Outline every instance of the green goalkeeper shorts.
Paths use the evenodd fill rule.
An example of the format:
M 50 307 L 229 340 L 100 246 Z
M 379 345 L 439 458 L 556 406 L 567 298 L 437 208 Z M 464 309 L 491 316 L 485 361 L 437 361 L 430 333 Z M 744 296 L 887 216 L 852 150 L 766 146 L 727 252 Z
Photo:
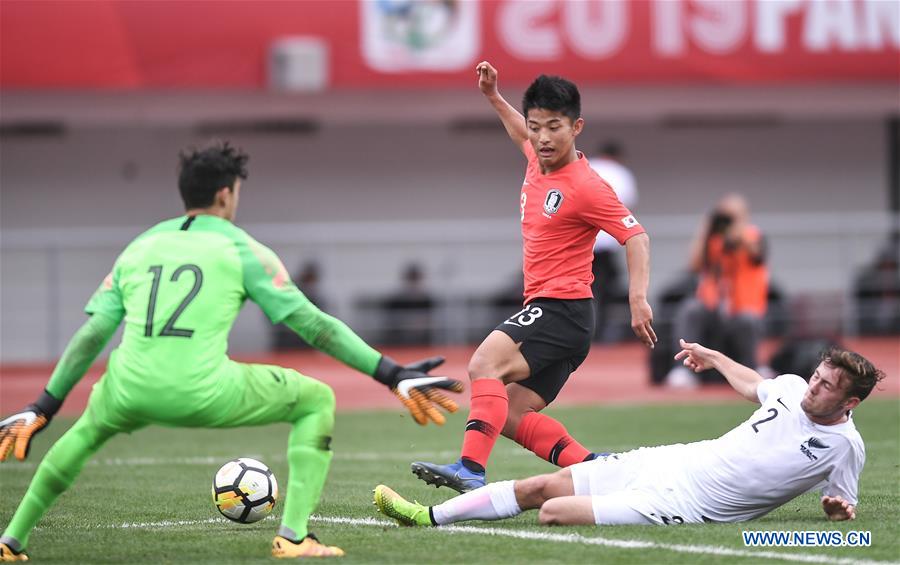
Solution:
M 215 374 L 203 377 L 203 387 L 193 382 L 156 384 L 143 377 L 107 373 L 94 385 L 85 414 L 94 425 L 111 432 L 130 432 L 150 424 L 180 427 L 199 427 L 220 428 L 263 425 L 280 422 L 292 422 L 307 414 L 323 410 L 334 411 L 334 396 L 330 387 L 320 381 L 303 375 L 292 369 L 271 365 L 240 363 L 228 360 Z

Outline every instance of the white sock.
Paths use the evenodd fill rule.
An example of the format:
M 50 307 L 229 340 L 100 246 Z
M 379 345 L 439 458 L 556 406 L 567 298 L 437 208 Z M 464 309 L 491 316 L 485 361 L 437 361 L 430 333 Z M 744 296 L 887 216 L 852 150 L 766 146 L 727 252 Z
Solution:
M 485 486 L 458 496 L 432 508 L 432 515 L 437 525 L 444 525 L 466 520 L 496 520 L 519 515 L 521 511 L 515 497 L 514 486 L 514 481 L 493 482 Z

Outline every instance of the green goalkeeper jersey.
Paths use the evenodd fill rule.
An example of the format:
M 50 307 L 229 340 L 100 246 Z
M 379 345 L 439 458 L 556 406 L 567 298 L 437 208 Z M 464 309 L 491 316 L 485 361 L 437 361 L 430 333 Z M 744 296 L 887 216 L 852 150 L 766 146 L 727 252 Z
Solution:
M 110 355 L 107 373 L 116 379 L 131 381 L 130 393 L 138 394 L 154 391 L 201 393 L 213 386 L 216 372 L 227 362 L 227 338 L 236 316 L 248 297 L 257 304 L 274 324 L 310 303 L 294 285 L 282 263 L 274 253 L 227 220 L 211 215 L 181 216 L 162 222 L 136 238 L 119 256 L 112 271 L 84 308 L 88 314 L 99 314 L 126 321 L 121 345 Z

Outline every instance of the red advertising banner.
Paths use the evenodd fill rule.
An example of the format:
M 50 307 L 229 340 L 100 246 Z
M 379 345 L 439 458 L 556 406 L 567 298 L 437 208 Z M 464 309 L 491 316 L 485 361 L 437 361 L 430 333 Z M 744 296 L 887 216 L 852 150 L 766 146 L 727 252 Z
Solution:
M 723 84 L 900 81 L 900 0 L 375 0 L 233 1 L 215 0 L 170 2 L 134 0 L 45 1 L 3 0 L 0 4 L 0 88 L 170 89 L 225 88 L 264 89 L 279 71 L 298 74 L 300 88 L 422 88 L 472 85 L 475 63 L 487 58 L 501 71 L 505 83 L 525 83 L 541 72 L 564 75 L 582 84 L 627 83 L 716 83 Z

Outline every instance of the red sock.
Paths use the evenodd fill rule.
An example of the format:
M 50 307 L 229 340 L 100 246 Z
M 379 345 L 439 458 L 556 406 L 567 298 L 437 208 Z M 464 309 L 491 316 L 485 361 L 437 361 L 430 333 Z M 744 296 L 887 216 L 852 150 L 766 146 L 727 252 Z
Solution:
M 553 418 L 536 412 L 530 412 L 522 418 L 516 431 L 515 441 L 540 457 L 560 467 L 566 467 L 584 461 L 590 452 L 569 435 L 565 427 Z
M 471 388 L 472 392 L 469 418 L 467 422 L 462 449 L 461 457 L 485 467 L 491 452 L 506 421 L 508 413 L 508 398 L 506 388 L 502 381 L 493 379 L 477 379 L 472 382 Z

